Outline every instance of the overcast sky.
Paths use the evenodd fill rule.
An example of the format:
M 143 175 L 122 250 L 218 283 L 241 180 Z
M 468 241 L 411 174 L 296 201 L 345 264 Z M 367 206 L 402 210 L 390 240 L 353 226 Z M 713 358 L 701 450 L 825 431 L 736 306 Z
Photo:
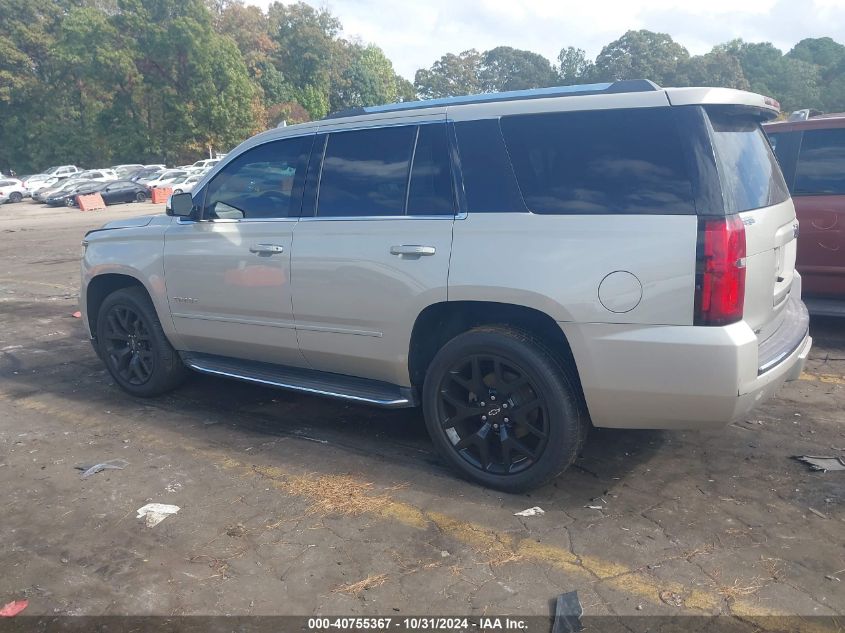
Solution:
M 785 52 L 802 38 L 829 36 L 845 44 L 845 0 L 482 0 L 312 0 L 308 4 L 328 8 L 343 24 L 345 37 L 375 43 L 384 50 L 400 74 L 413 81 L 417 68 L 428 67 L 446 52 L 457 53 L 472 47 L 482 51 L 502 44 L 537 52 L 554 61 L 561 47 L 572 46 L 584 49 L 593 59 L 605 44 L 616 39 L 629 29 L 646 29 L 668 33 L 693 54 L 708 52 L 713 45 L 739 37 L 747 41 L 771 41 Z M 271 0 L 246 0 L 266 9 Z

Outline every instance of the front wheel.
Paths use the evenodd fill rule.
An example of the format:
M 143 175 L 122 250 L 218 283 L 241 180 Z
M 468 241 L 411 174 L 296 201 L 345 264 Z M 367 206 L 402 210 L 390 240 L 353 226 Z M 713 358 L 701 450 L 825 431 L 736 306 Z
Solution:
M 147 198 L 146 194 L 143 192 L 138 191 L 140 192 L 137 192 L 135 198 L 136 202 L 145 202 Z
M 13 203 L 17 203 L 21 202 L 23 197 L 21 193 L 17 192 L 12 192 L 9 197 L 9 201 Z
M 464 476 L 483 485 L 509 492 L 521 492 L 545 483 L 565 470 L 576 458 L 589 424 L 581 395 L 557 359 L 540 343 L 524 332 L 503 326 L 477 328 L 455 337 L 438 352 L 427 371 L 423 391 L 423 406 L 427 428 L 436 447 L 443 457 Z
M 167 340 L 151 300 L 144 289 L 135 287 L 117 290 L 106 298 L 99 309 L 97 320 L 97 351 L 115 381 L 126 391 L 135 396 L 148 397 L 163 394 L 177 387 L 185 378 L 187 371 L 177 353 Z

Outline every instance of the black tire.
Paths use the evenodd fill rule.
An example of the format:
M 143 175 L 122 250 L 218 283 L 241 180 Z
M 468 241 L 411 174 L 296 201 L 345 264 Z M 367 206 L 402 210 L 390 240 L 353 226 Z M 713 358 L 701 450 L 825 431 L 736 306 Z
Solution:
M 563 472 L 577 457 L 589 427 L 589 420 L 577 383 L 569 370 L 541 343 L 523 331 L 504 326 L 484 326 L 458 335 L 440 349 L 428 369 L 424 383 L 422 404 L 427 428 L 435 446 L 445 460 L 467 478 L 488 487 L 515 493 L 540 486 Z
M 65 206 L 68 207 L 75 207 L 76 205 L 75 197 L 70 197 L 65 200 Z
M 170 344 L 166 337 L 152 302 L 144 289 L 137 287 L 118 290 L 106 297 L 99 310 L 97 320 L 97 351 L 115 381 L 123 389 L 134 396 L 145 397 L 157 396 L 175 389 L 184 381 L 187 371 L 178 354 Z
M 140 191 L 136 193 L 135 197 L 135 201 L 140 203 L 141 202 L 145 202 L 147 198 L 147 195 L 143 192 Z
M 22 201 L 23 197 L 21 193 L 17 192 L 13 192 L 10 194 L 9 201 L 12 203 L 18 203 Z

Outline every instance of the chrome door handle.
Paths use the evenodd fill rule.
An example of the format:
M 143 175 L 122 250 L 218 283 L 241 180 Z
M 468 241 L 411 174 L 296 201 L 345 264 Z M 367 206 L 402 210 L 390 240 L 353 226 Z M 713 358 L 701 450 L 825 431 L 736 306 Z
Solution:
M 390 252 L 392 255 L 403 256 L 431 256 L 435 254 L 436 250 L 434 246 L 412 245 L 395 245 L 390 248 Z
M 284 252 L 284 248 L 282 245 L 261 243 L 263 244 L 254 244 L 250 246 L 249 251 L 252 253 L 262 255 L 270 255 Z

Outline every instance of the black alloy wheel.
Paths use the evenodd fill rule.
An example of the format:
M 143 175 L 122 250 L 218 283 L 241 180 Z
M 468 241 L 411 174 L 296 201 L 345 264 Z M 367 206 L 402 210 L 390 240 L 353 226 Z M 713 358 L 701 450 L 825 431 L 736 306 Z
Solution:
M 426 426 L 435 446 L 442 457 L 465 477 L 482 485 L 513 493 L 520 492 L 539 486 L 558 475 L 574 461 L 584 441 L 590 422 L 574 369 L 542 341 L 523 330 L 505 325 L 478 326 L 457 335 L 442 346 L 428 366 L 422 392 L 422 402 Z
M 441 382 L 439 390 L 438 414 L 445 432 L 462 459 L 472 466 L 484 472 L 506 475 L 520 472 L 535 464 L 547 444 L 549 432 L 548 403 L 524 369 L 508 359 L 493 354 L 474 354 L 463 358 L 452 366 Z
M 130 287 L 115 291 L 104 300 L 97 311 L 95 349 L 117 384 L 126 391 L 135 396 L 148 397 L 159 395 L 172 390 L 184 381 L 187 371 L 178 353 L 170 344 L 165 334 L 155 308 L 145 289 L 141 287 Z
M 110 369 L 130 385 L 142 385 L 148 382 L 155 368 L 155 356 L 152 350 L 150 330 L 142 315 L 127 306 L 115 305 L 105 314 L 106 322 L 104 326 L 103 350 L 110 365 Z

